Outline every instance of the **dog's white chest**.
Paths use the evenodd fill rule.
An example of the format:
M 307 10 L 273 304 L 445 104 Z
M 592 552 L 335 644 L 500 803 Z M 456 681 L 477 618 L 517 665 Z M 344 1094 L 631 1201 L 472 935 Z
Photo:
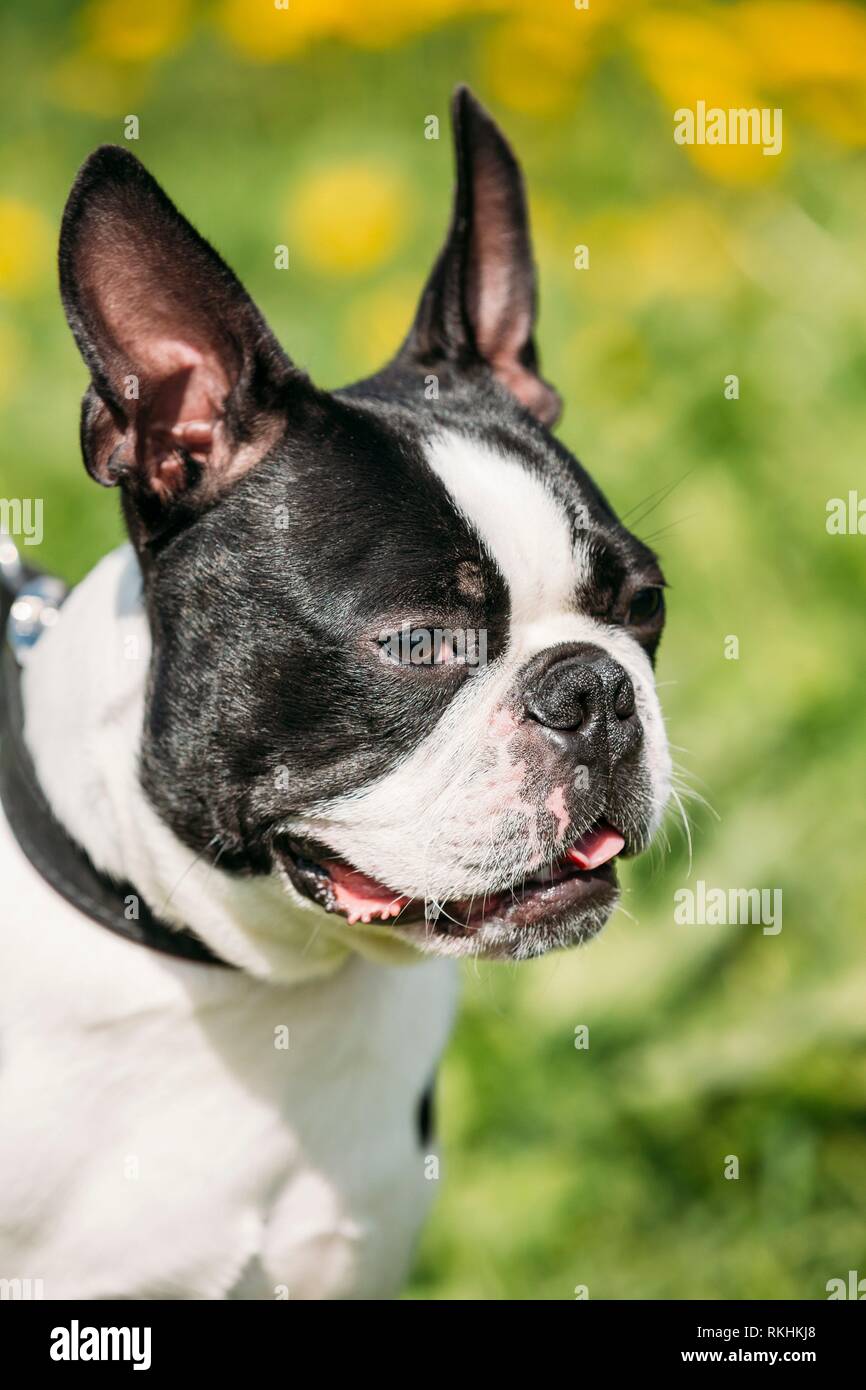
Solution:
M 398 1292 L 436 1182 L 418 1131 L 418 1107 L 446 1039 L 453 1009 L 454 977 L 449 963 L 434 960 L 406 968 L 382 967 L 354 958 L 329 978 L 293 987 L 263 984 L 236 972 L 171 961 L 114 937 L 65 906 L 23 861 L 0 817 L 0 849 L 7 909 L 0 949 L 3 1061 L 0 1076 L 0 1277 L 41 1279 L 45 1297 L 244 1298 L 382 1297 Z

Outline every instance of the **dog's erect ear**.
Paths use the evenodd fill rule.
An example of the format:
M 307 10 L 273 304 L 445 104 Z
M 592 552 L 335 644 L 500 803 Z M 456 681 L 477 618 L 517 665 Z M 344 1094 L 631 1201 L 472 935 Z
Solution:
M 266 452 L 285 423 L 285 394 L 291 380 L 306 381 L 285 356 L 253 302 L 229 268 L 174 207 L 161 188 L 131 153 L 108 145 L 96 151 L 83 165 L 71 191 L 63 218 L 59 253 L 61 294 L 67 319 L 93 379 L 82 411 L 82 447 L 87 470 L 106 487 L 120 482 L 138 507 L 154 518 L 171 505 L 197 506 L 214 498 Z
M 523 179 L 515 157 L 499 128 L 466 87 L 456 90 L 452 105 L 456 163 L 456 186 L 452 219 L 447 238 L 422 296 L 416 320 L 400 355 L 430 366 L 444 359 L 461 369 L 482 360 L 515 397 L 546 425 L 553 425 L 561 411 L 560 397 L 540 376 L 533 337 L 536 303 L 535 278 Z

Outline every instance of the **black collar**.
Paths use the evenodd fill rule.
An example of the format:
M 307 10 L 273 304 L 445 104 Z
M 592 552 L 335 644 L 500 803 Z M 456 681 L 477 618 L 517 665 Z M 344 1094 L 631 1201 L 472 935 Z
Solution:
M 43 878 L 68 902 L 96 922 L 134 942 L 189 961 L 229 966 L 190 930 L 177 930 L 156 917 L 130 884 L 119 884 L 96 869 L 82 848 L 71 839 L 55 817 L 40 786 L 33 763 L 23 737 L 23 713 L 20 684 L 20 669 L 11 646 L 2 638 L 13 598 L 0 586 L 0 760 L 0 804 L 22 851 Z M 137 903 L 138 917 L 130 920 L 126 914 L 130 897 Z

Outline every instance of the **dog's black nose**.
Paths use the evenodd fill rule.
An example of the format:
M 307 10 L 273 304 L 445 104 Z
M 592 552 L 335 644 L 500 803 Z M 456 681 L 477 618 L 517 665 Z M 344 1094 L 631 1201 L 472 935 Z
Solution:
M 531 662 L 524 675 L 524 706 L 529 717 L 538 723 L 552 742 L 581 762 L 590 764 L 604 757 L 612 764 L 632 752 L 642 740 L 643 731 L 636 709 L 634 688 L 626 671 L 606 652 L 593 644 L 573 644 L 543 652 Z

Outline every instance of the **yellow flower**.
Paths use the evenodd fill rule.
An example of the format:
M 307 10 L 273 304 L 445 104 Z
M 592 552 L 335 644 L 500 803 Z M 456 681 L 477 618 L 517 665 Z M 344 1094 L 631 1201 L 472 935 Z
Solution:
M 0 294 L 12 297 L 25 294 L 47 274 L 53 281 L 54 269 L 53 263 L 54 253 L 53 239 L 47 221 L 39 209 L 17 198 L 5 197 L 0 199 Z
M 368 0 L 362 5 L 345 0 L 338 31 L 342 37 L 358 46 L 374 49 L 387 47 L 433 29 L 451 19 L 499 9 L 504 0 L 479 0 L 432 0 Z
M 293 230 L 293 244 L 303 259 L 322 273 L 344 275 L 366 272 L 380 264 L 390 256 L 404 235 L 408 208 L 412 201 L 412 192 L 402 177 L 393 169 L 363 161 L 346 161 L 309 173 L 291 197 L 289 215 Z
M 824 0 L 820 3 L 804 3 L 800 0 L 748 0 L 731 11 L 731 18 L 740 42 L 752 52 L 768 87 L 804 82 L 848 81 L 862 84 L 866 79 L 866 15 L 852 5 Z
M 704 16 L 659 10 L 636 19 L 630 27 L 630 37 L 639 61 L 669 109 L 672 140 L 675 112 L 682 109 L 695 111 L 700 100 L 707 110 L 718 108 L 723 110 L 761 108 L 767 105 L 759 86 L 762 73 L 759 57 L 731 31 L 729 9 Z M 776 173 L 782 156 L 765 156 L 761 144 L 712 144 L 696 142 L 682 146 L 683 153 L 718 180 L 735 184 L 760 182 Z
M 376 49 L 387 47 L 434 28 L 452 18 L 507 9 L 508 0 L 284 0 L 280 5 L 274 0 L 223 0 L 217 21 L 231 43 L 248 57 L 265 62 L 276 62 L 300 52 L 309 42 L 324 38 L 337 38 L 360 47 Z
M 497 26 L 485 40 L 482 50 L 482 72 L 485 84 L 494 99 L 515 110 L 538 116 L 553 115 L 567 108 L 576 100 L 579 79 L 588 65 L 590 52 L 587 27 L 581 28 L 578 22 L 570 28 L 526 19 L 516 19 Z M 578 20 L 584 17 L 575 11 Z
M 679 92 L 685 85 L 691 93 L 694 87 L 696 73 L 699 81 L 719 82 L 744 87 L 752 84 L 759 66 L 753 53 L 731 30 L 730 16 L 735 10 L 717 10 L 700 14 L 654 7 L 633 18 L 628 27 L 628 35 L 638 58 L 651 80 L 667 95 Z M 713 93 L 699 93 L 709 102 Z
M 866 145 L 866 14 L 847 3 L 808 4 L 782 1 L 751 0 L 737 8 L 733 15 L 742 42 L 755 53 L 770 88 L 784 91 L 784 106 L 815 124 L 842 145 Z
M 95 55 L 121 62 L 139 62 L 148 61 L 175 47 L 185 38 L 189 28 L 191 9 L 189 0 L 149 0 L 143 4 L 132 4 L 125 0 L 90 0 L 80 16 L 88 50 Z
M 334 33 L 339 25 L 346 7 L 345 0 L 288 0 L 287 7 L 277 6 L 274 0 L 224 0 L 216 20 L 232 45 L 250 58 L 264 62 L 276 62 L 300 52 L 309 41 Z

